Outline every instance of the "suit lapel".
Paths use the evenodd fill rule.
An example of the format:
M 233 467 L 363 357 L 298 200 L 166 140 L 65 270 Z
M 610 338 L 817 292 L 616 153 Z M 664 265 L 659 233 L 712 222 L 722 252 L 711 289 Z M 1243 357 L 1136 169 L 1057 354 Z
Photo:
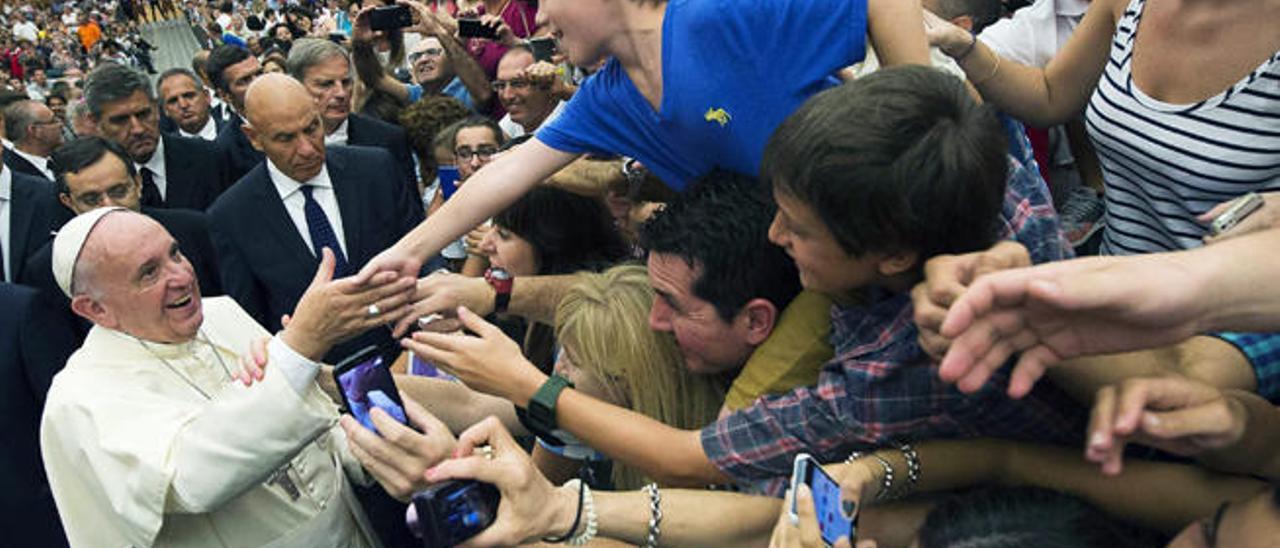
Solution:
M 33 221 L 37 207 L 42 207 L 34 190 L 16 180 L 15 175 L 12 188 L 12 202 L 10 206 L 10 249 L 6 250 L 9 254 L 12 278 L 8 281 L 15 282 L 25 279 L 21 276 L 25 263 L 25 258 L 32 250 L 26 248 L 30 239 Z
M 164 162 L 166 189 L 165 197 L 163 201 L 166 207 L 187 207 L 191 202 L 189 192 L 191 185 L 187 181 L 183 181 L 185 174 L 182 169 L 181 162 L 174 159 L 174 155 L 178 152 L 175 148 L 175 140 L 166 135 L 162 134 L 161 138 L 164 143 Z
M 316 264 L 318 260 L 307 246 L 288 214 L 280 197 L 271 181 L 265 165 L 260 165 L 251 172 L 253 179 L 245 182 L 252 184 L 253 200 L 257 205 L 258 219 L 248 222 L 260 221 L 266 223 L 268 228 L 266 233 L 275 234 L 280 248 L 290 258 L 290 262 L 298 264 Z
M 349 172 L 347 162 L 341 150 L 329 148 L 326 155 L 326 163 L 328 168 L 330 181 L 333 186 L 343 227 L 347 259 L 353 269 L 358 269 L 357 265 L 362 264 L 363 250 L 363 234 L 359 228 L 363 226 L 363 190 L 354 173 Z

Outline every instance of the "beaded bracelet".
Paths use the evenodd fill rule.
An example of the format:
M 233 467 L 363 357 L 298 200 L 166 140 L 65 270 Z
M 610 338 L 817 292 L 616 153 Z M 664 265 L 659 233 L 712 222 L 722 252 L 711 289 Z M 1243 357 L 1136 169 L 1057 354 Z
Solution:
M 893 466 L 887 460 L 875 453 L 864 454 L 864 453 L 855 451 L 849 455 L 845 462 L 850 464 L 854 461 L 868 456 L 878 461 L 881 466 L 884 473 L 881 487 L 874 500 L 879 501 L 887 499 L 892 489 L 895 475 Z
M 660 492 L 656 483 L 650 483 L 644 487 L 644 491 L 649 495 L 650 501 L 651 517 L 648 526 L 648 534 L 645 543 L 642 545 L 646 548 L 656 548 L 658 545 L 658 540 L 660 536 L 660 525 L 663 517 L 661 509 L 661 497 Z
M 584 494 L 583 508 L 585 509 L 586 520 L 584 530 L 579 534 L 568 540 L 567 544 L 571 546 L 582 546 L 587 544 L 593 540 L 596 536 L 598 531 L 598 517 L 594 507 L 593 496 L 590 488 L 586 486 L 586 482 L 582 482 L 582 486 Z
M 574 538 L 574 534 L 580 524 L 586 500 L 588 490 L 585 483 L 576 478 L 565 483 L 564 486 L 571 486 L 574 482 L 578 483 L 579 496 L 577 513 L 571 526 L 565 534 L 559 536 L 543 538 L 543 541 L 549 543 L 563 543 L 569 541 Z
M 915 490 L 921 476 L 921 466 L 918 454 L 910 442 L 902 442 L 899 447 L 906 463 L 907 473 L 907 484 L 904 488 L 900 496 L 904 496 Z

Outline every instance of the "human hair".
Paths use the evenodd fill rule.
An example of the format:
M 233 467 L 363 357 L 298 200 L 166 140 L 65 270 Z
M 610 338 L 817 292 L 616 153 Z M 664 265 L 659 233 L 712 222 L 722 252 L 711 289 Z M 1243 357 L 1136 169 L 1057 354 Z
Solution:
M 557 305 L 555 319 L 556 335 L 574 366 L 598 379 L 614 401 L 623 402 L 632 410 L 670 426 L 686 430 L 701 428 L 715 419 L 723 402 L 726 387 L 720 377 L 690 373 L 683 365 L 679 348 L 672 334 L 651 330 L 648 325 L 649 312 L 654 296 L 645 268 L 637 265 L 622 265 L 600 273 L 582 274 Z M 615 487 L 621 490 L 636 489 L 649 482 L 641 471 L 615 461 L 613 471 Z
M 1052 490 L 1032 487 L 1001 487 L 983 489 L 950 497 L 937 504 L 929 513 L 918 532 L 918 545 L 922 548 L 1018 548 L 1029 546 L 1040 548 L 1094 548 L 1164 546 L 1155 535 L 1119 521 L 1077 497 Z
M 89 106 L 85 100 L 81 99 L 70 104 L 66 112 L 67 122 L 73 122 L 77 118 L 90 114 Z
M 136 172 L 133 162 L 127 151 L 115 142 L 96 136 L 86 136 L 77 138 L 56 149 L 50 156 L 48 168 L 55 174 L 55 182 L 59 193 L 70 195 L 69 185 L 66 181 L 66 173 L 77 173 L 101 160 L 107 154 L 114 154 L 124 166 L 130 178 L 134 177 Z
M 108 103 L 126 98 L 141 90 L 149 101 L 155 101 L 155 95 L 149 79 L 140 71 L 114 63 L 107 62 L 101 64 L 87 75 L 84 91 L 84 98 L 89 107 L 90 112 L 96 117 L 101 115 L 103 107 Z
M 14 143 L 22 142 L 27 136 L 29 127 L 38 121 L 36 107 L 40 103 L 30 100 L 23 100 L 12 103 L 3 109 L 5 136 Z
M 220 45 L 212 51 L 205 63 L 206 73 L 211 83 L 216 90 L 229 93 L 229 84 L 224 77 L 224 73 L 227 68 L 249 58 L 252 54 L 244 49 L 228 45 Z
M 207 61 L 211 53 L 211 51 L 207 49 L 200 49 L 192 56 L 191 63 L 191 70 L 197 74 L 202 74 L 208 77 L 207 68 L 206 70 Z
M 1008 166 L 1007 143 L 1003 128 L 989 107 L 977 105 L 968 95 L 960 79 L 926 66 L 907 66 L 886 68 L 850 83 L 817 94 L 783 122 L 766 145 L 761 170 L 776 191 L 794 198 L 811 208 L 849 256 L 861 256 L 870 252 L 916 252 L 919 256 L 917 268 L 927 259 L 941 253 L 964 253 L 987 248 L 996 240 Z
M 1004 4 L 999 0 L 935 0 L 938 17 L 948 20 L 963 16 L 968 16 L 972 19 L 973 25 L 971 32 L 978 35 L 984 28 L 1000 19 L 1004 9 Z
M 60 100 L 65 107 L 68 102 L 67 98 L 63 94 L 59 93 L 51 93 L 46 96 L 44 102 L 46 106 L 52 106 L 48 104 L 55 99 Z
M 765 298 L 779 310 L 784 309 L 800 290 L 799 276 L 794 263 L 781 248 L 769 243 L 767 233 L 777 207 L 764 187 L 754 178 L 722 170 L 716 170 L 702 177 L 640 227 L 640 245 L 649 253 L 669 254 L 681 258 L 697 275 L 691 289 L 695 296 L 712 304 L 723 321 L 728 322 L 752 299 Z
M 484 127 L 490 129 L 493 133 L 499 146 L 503 145 L 507 140 L 506 135 L 498 124 L 490 118 L 477 115 L 471 115 L 466 118 L 450 125 L 439 132 L 432 144 L 432 148 L 444 145 L 451 151 L 456 148 L 456 134 L 463 129 L 478 127 Z
M 626 258 L 629 250 L 615 226 L 608 210 L 599 199 L 578 195 L 562 189 L 539 185 L 494 217 L 493 222 L 497 227 L 511 231 L 530 244 L 539 265 L 538 275 L 564 274 L 584 270 L 599 270 Z
M 156 80 L 156 89 L 161 88 L 166 80 L 173 77 L 184 76 L 190 79 L 198 90 L 202 89 L 202 82 L 199 76 L 189 69 L 182 67 L 175 67 L 162 72 Z
M 460 101 L 450 96 L 434 96 L 425 98 L 410 105 L 401 112 L 399 122 L 406 132 L 411 145 L 421 158 L 427 161 L 433 161 L 432 148 L 437 135 L 446 127 L 470 116 L 470 110 Z
M 302 38 L 294 41 L 293 45 L 289 51 L 285 66 L 286 72 L 301 83 L 305 78 L 306 74 L 310 68 L 335 57 L 340 57 L 347 61 L 349 71 L 352 66 L 345 50 L 341 46 L 327 39 L 307 38 Z

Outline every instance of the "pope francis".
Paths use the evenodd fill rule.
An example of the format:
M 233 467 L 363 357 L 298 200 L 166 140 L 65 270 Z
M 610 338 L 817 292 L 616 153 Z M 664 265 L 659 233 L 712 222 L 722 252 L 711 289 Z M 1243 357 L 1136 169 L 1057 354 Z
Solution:
M 240 381 L 239 355 L 270 335 L 227 297 L 202 299 L 192 269 L 169 234 L 152 219 L 119 207 L 88 212 L 70 221 L 55 238 L 53 268 L 58 284 L 72 299 L 72 310 L 96 324 L 52 383 L 41 424 L 42 455 L 65 530 L 72 546 L 181 546 L 185 547 L 372 546 L 377 543 L 352 495 L 348 480 L 369 481 L 349 452 L 334 403 L 315 385 L 319 359 L 334 343 L 389 320 L 408 301 L 414 281 L 389 274 L 364 287 L 332 278 L 333 260 L 327 249 L 315 279 L 301 300 L 288 327 L 266 344 L 272 361 L 250 387 Z

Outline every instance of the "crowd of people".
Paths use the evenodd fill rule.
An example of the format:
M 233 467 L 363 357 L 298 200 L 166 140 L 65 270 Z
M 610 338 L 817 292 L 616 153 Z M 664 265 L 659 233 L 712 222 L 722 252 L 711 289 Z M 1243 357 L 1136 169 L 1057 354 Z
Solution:
M 1280 3 L 1040 0 L 1024 5 L 993 0 L 229 0 L 87 1 L 0 7 L 0 311 L 0 413 L 5 431 L 0 511 L 16 546 L 327 546 L 520 545 L 955 547 L 1280 546 L 1280 297 L 1271 287 L 1280 239 Z M 199 48 L 184 66 L 154 66 L 147 35 L 188 32 Z M 389 370 L 390 385 L 351 387 L 336 379 L 351 367 Z

